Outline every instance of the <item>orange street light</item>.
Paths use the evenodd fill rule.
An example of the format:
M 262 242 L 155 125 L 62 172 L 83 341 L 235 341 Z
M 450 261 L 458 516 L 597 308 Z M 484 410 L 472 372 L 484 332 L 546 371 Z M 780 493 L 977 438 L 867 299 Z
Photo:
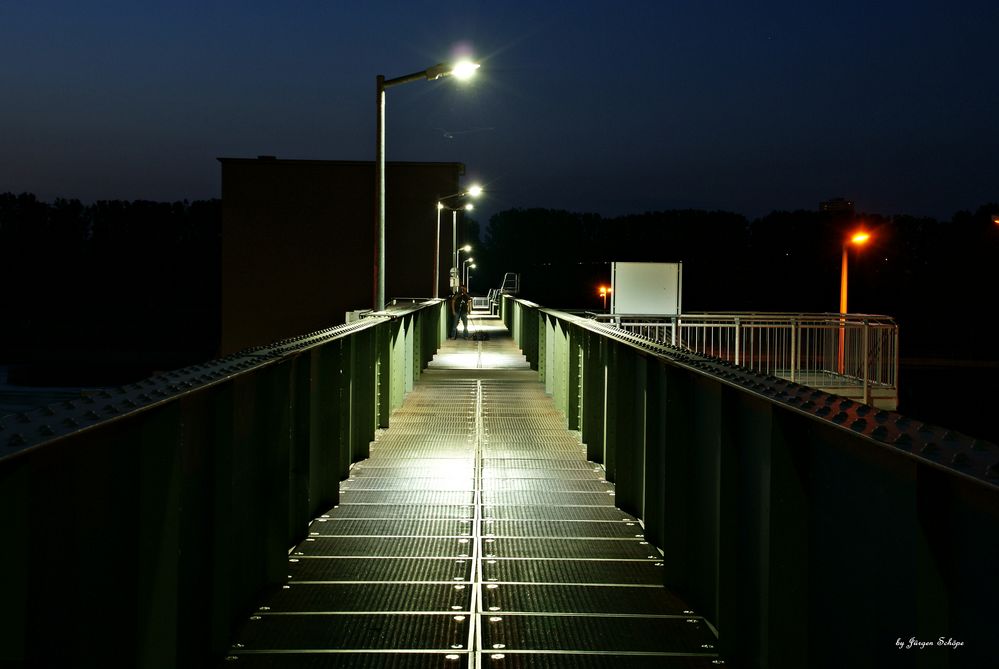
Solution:
M 599 288 L 598 294 L 602 297 L 603 303 L 603 308 L 606 312 L 606 299 L 608 294 L 612 293 L 612 289 L 609 287 L 601 285 Z
M 992 217 L 992 222 L 995 224 L 999 225 L 999 214 L 993 214 Z
M 843 244 L 842 251 L 841 276 L 840 309 L 840 313 L 844 314 L 847 313 L 848 262 L 848 249 L 850 244 L 858 246 L 862 246 L 870 240 L 870 234 L 864 231 L 857 231 Z
M 840 305 L 840 313 L 845 316 L 848 311 L 848 249 L 851 244 L 860 247 L 869 241 L 871 237 L 866 231 L 860 230 L 851 235 L 842 245 L 841 276 Z M 842 375 L 845 371 L 845 319 L 841 317 L 841 323 L 839 335 L 838 356 L 838 373 Z

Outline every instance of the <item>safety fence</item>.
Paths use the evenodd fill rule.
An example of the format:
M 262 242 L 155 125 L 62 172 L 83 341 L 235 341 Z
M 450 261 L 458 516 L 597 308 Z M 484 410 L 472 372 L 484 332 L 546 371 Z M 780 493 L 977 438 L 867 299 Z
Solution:
M 898 401 L 899 336 L 897 323 L 889 316 L 862 314 L 832 314 L 727 312 L 723 313 L 688 313 L 672 316 L 622 315 L 596 315 L 594 319 L 658 342 L 667 343 L 699 353 L 731 362 L 761 374 L 775 376 L 886 408 L 896 409 Z
M 785 379 L 757 374 L 745 368 L 574 315 L 505 296 L 500 314 L 563 414 L 569 429 L 579 430 L 590 460 L 603 465 L 621 508 L 643 519 L 647 539 L 664 552 L 664 583 L 717 626 L 722 655 L 737 667 L 986 666 L 995 659 L 994 624 L 999 587 L 992 570 L 999 559 L 999 447 Z M 929 646 L 913 651 L 913 639 Z
M 2 666 L 63 666 L 200 667 L 226 655 L 235 625 L 251 614 L 261 590 L 286 582 L 287 551 L 306 537 L 309 521 L 338 502 L 339 485 L 353 462 L 367 457 L 369 444 L 410 389 L 443 341 L 446 322 L 442 300 L 432 300 L 376 314 L 358 321 L 157 376 L 91 397 L 25 413 L 0 423 L 0 655 Z

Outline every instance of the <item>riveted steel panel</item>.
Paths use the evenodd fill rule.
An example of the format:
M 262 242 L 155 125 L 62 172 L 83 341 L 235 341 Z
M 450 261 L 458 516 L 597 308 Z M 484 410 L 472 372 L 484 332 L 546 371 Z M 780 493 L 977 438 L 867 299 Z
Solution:
M 632 561 L 556 560 L 484 559 L 482 569 L 483 580 L 488 583 L 498 582 L 585 584 L 661 585 L 663 580 L 662 563 L 645 559 Z
M 471 540 L 467 538 L 434 538 L 416 537 L 400 538 L 378 537 L 351 537 L 347 536 L 327 537 L 311 537 L 299 545 L 296 554 L 300 553 L 306 556 L 357 556 L 402 557 L 464 557 L 471 554 Z
M 481 493 L 482 502 L 486 504 L 499 505 L 590 505 L 601 506 L 606 505 L 613 506 L 614 502 L 612 487 L 608 487 L 608 492 L 547 492 L 525 491 L 492 491 L 486 490 Z
M 323 523 L 314 523 L 310 528 L 310 536 L 315 537 L 346 536 L 383 536 L 406 537 L 459 537 L 470 536 L 475 526 L 471 518 L 448 520 L 405 519 L 363 519 L 359 520 L 342 518 L 337 516 Z
M 522 520 L 541 520 L 550 521 L 554 520 L 564 522 L 583 520 L 604 521 L 621 521 L 633 528 L 638 527 L 633 531 L 637 533 L 641 528 L 637 519 L 607 503 L 603 506 L 568 506 L 546 505 L 523 505 L 519 506 L 509 505 L 502 506 L 492 505 L 483 506 L 482 515 L 484 519 Z
M 475 516 L 475 507 L 470 505 L 443 505 L 379 504 L 350 504 L 344 503 L 335 508 L 334 512 L 338 519 L 352 519 L 356 518 L 371 519 L 401 519 L 414 518 L 427 519 L 434 518 L 443 519 L 452 518 L 469 519 Z M 317 519 L 317 523 L 323 519 Z
M 609 587 L 599 586 L 520 584 L 497 584 L 490 588 L 482 587 L 481 594 L 483 611 L 511 613 L 519 612 L 554 613 L 608 614 L 638 616 L 645 615 L 668 615 L 689 617 L 687 605 L 662 587 L 628 586 Z
M 287 588 L 279 588 L 264 598 L 259 611 L 272 614 L 325 612 L 330 613 L 355 612 L 393 612 L 416 611 L 451 613 L 457 611 L 470 612 L 472 588 L 455 589 L 450 583 L 320 583 L 316 584 L 292 584 Z
M 598 538 L 630 540 L 644 539 L 642 528 L 635 523 L 616 519 L 612 521 L 584 521 L 560 519 L 558 520 L 514 521 L 482 519 L 481 532 L 483 536 L 511 537 L 558 538 L 568 539 L 575 538 Z
M 242 644 L 243 652 L 256 650 L 367 649 L 443 650 L 467 649 L 471 616 L 446 614 L 362 614 L 340 615 L 336 614 L 282 615 L 261 614 L 252 618 L 236 637 L 236 642 Z
M 226 666 L 231 664 L 242 669 L 449 669 L 465 669 L 471 666 L 469 652 L 450 650 L 432 653 L 392 652 L 337 651 L 322 653 L 295 652 L 251 653 L 234 650 L 227 658 Z
M 500 615 L 488 616 L 482 625 L 482 640 L 484 649 L 501 642 L 508 650 L 597 650 L 619 652 L 704 653 L 703 645 L 713 645 L 716 640 L 703 619 L 691 617 L 670 618 L 602 617 L 574 616 L 568 619 L 562 616 L 526 615 Z
M 357 477 L 341 483 L 341 492 L 352 490 L 402 490 L 419 491 L 423 490 L 434 491 L 474 491 L 474 481 L 470 478 L 409 478 L 387 477 Z
M 483 538 L 482 552 L 485 557 L 544 559 L 577 559 L 632 560 L 648 559 L 653 560 L 660 560 L 661 556 L 655 548 L 643 540 L 634 538 L 622 539 L 598 539 L 586 538 L 564 539 L 531 539 L 507 537 L 487 538 Z
M 372 557 L 326 558 L 300 556 L 297 562 L 289 562 L 287 569 L 290 582 L 338 582 L 361 581 L 412 582 L 454 582 L 458 584 L 470 580 L 473 562 L 469 559 L 441 558 L 384 558 Z

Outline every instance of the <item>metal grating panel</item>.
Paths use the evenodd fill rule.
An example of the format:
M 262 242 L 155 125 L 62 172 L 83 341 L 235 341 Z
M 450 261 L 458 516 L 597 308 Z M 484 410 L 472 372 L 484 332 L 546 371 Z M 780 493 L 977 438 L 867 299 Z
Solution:
M 471 505 L 416 505 L 394 504 L 341 504 L 333 510 L 336 518 L 341 520 L 348 519 L 410 519 L 414 518 L 427 519 L 433 518 L 442 519 L 469 519 L 475 516 L 475 507 Z M 316 522 L 324 520 L 318 518 Z
M 482 641 L 485 649 L 501 643 L 508 650 L 556 650 L 677 653 L 704 653 L 702 646 L 715 644 L 716 640 L 705 622 L 699 618 L 639 618 L 633 617 L 537 616 L 500 614 L 487 617 L 482 626 Z
M 510 582 L 533 583 L 650 585 L 659 586 L 663 583 L 662 563 L 649 560 L 627 561 L 557 560 L 530 560 L 488 559 L 483 561 L 482 575 L 485 582 Z
M 332 583 L 303 585 L 293 584 L 288 588 L 281 588 L 265 598 L 261 606 L 261 612 L 277 613 L 434 611 L 442 613 L 470 612 L 472 588 L 455 589 L 451 583 Z
M 231 660 L 226 662 L 226 666 L 235 666 L 242 669 L 467 669 L 472 666 L 469 652 L 451 650 L 434 653 L 353 652 L 335 651 L 320 653 L 275 653 L 271 654 L 236 652 L 229 656 Z M 496 662 L 501 660 L 490 660 Z
M 471 518 L 448 520 L 401 519 L 397 520 L 381 519 L 370 519 L 356 520 L 337 517 L 321 523 L 313 523 L 310 529 L 310 536 L 316 537 L 337 536 L 368 536 L 425 537 L 457 537 L 470 536 L 474 527 Z
M 265 650 L 309 650 L 322 649 L 355 650 L 378 649 L 437 650 L 467 649 L 471 616 L 464 614 L 351 614 L 273 615 L 265 613 L 253 616 L 236 637 L 244 651 Z
M 662 559 L 657 550 L 642 539 L 592 539 L 586 538 L 564 539 L 532 539 L 500 537 L 483 539 L 482 553 L 484 557 L 546 559 L 558 559 L 635 560 L 646 559 L 657 560 Z
M 312 582 L 344 582 L 367 581 L 396 582 L 461 582 L 470 580 L 473 563 L 470 559 L 387 558 L 370 557 L 366 558 L 303 558 L 295 563 L 288 563 L 289 583 Z
M 613 521 L 577 521 L 561 519 L 556 522 L 543 520 L 533 521 L 511 521 L 482 519 L 482 535 L 486 537 L 522 537 L 545 538 L 594 538 L 630 540 L 644 540 L 642 529 L 637 523 L 619 520 Z
M 300 545 L 293 555 L 316 556 L 330 556 L 427 557 L 465 557 L 472 554 L 472 538 L 429 538 L 421 537 L 399 538 L 369 537 L 347 537 L 311 537 Z
M 482 610 L 491 612 L 568 613 L 638 615 L 683 615 L 687 608 L 683 602 L 671 594 L 658 587 L 626 586 L 610 587 L 598 586 L 521 584 L 495 584 L 489 588 L 481 588 Z

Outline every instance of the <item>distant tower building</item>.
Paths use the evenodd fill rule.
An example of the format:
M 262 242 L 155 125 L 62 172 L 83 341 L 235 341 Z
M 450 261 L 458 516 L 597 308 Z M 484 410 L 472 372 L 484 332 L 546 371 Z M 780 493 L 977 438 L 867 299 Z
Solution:
M 822 212 L 842 213 L 853 214 L 854 212 L 854 203 L 841 197 L 837 197 L 819 203 L 819 210 Z

